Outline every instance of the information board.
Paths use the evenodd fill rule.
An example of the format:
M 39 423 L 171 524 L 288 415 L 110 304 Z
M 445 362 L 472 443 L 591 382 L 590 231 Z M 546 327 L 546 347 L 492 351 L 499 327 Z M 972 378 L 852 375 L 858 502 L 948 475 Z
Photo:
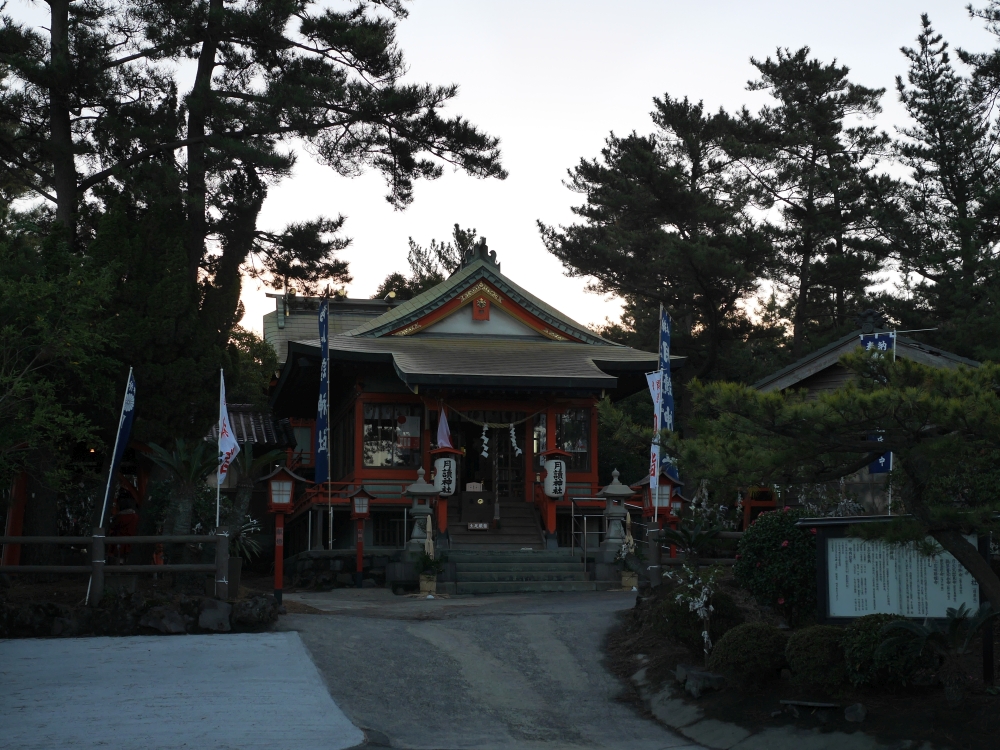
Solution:
M 896 545 L 850 537 L 832 537 L 827 539 L 828 616 L 853 618 L 876 613 L 897 614 L 914 618 L 944 618 L 948 608 L 957 608 L 962 604 L 975 611 L 979 605 L 978 585 L 972 576 L 950 553 L 944 552 L 931 556 L 922 555 L 914 545 Z M 972 544 L 976 545 L 976 537 L 967 537 Z

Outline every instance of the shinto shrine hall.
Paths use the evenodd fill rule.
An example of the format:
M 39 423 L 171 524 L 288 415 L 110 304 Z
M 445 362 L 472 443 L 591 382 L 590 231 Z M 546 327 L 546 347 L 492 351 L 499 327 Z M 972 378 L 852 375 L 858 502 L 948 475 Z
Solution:
M 271 398 L 274 418 L 290 420 L 297 442 L 290 468 L 297 480 L 284 534 L 285 558 L 331 560 L 354 546 L 356 539 L 351 514 L 351 495 L 362 489 L 371 496 L 370 513 L 363 532 L 365 554 L 397 561 L 413 535 L 413 497 L 403 491 L 421 477 L 442 491 L 430 501 L 436 549 L 453 553 L 493 552 L 556 553 L 580 545 L 571 528 L 573 514 L 604 512 L 604 501 L 599 497 L 597 404 L 606 395 L 616 400 L 647 388 L 645 374 L 657 368 L 657 355 L 613 343 L 567 317 L 502 274 L 495 254 L 482 242 L 470 250 L 450 278 L 412 299 L 400 301 L 329 299 L 329 426 L 331 482 L 313 483 L 317 436 L 315 426 L 322 360 L 317 321 L 318 298 L 276 296 L 277 309 L 264 318 L 265 335 L 284 362 Z M 452 447 L 438 444 L 439 420 L 446 418 Z

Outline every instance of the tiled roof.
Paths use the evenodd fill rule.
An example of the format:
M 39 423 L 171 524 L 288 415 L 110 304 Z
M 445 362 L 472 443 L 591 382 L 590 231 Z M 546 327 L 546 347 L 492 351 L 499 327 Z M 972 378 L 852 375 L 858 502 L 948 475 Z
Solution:
M 500 386 L 606 389 L 616 388 L 617 377 L 611 373 L 643 373 L 656 368 L 658 355 L 625 347 L 527 339 L 466 336 L 429 336 L 373 338 L 347 335 L 330 336 L 330 361 L 383 361 L 392 363 L 398 375 L 407 385 Z M 319 341 L 298 342 L 298 347 L 310 347 L 319 355 Z
M 243 444 L 249 443 L 280 446 L 284 446 L 289 442 L 281 427 L 268 412 L 255 411 L 252 406 L 245 404 L 227 404 L 230 421 L 237 442 Z M 218 441 L 218 423 L 215 422 L 206 437 L 214 441 Z
M 755 389 L 763 391 L 781 390 L 795 385 L 808 377 L 836 364 L 840 357 L 861 345 L 860 337 L 863 331 L 858 330 L 811 353 L 791 364 L 761 379 L 752 385 Z M 922 364 L 939 367 L 954 367 L 960 365 L 977 368 L 981 363 L 897 334 L 896 341 L 896 356 L 913 360 Z M 890 331 L 877 330 L 876 333 L 890 333 Z
M 442 283 L 399 305 L 390 311 L 347 332 L 348 336 L 363 337 L 380 337 L 411 323 L 444 305 L 454 298 L 456 294 L 480 279 L 487 280 L 517 303 L 557 330 L 570 335 L 588 344 L 617 347 L 622 346 L 603 338 L 565 315 L 525 290 L 500 273 L 496 265 L 485 259 L 478 259 L 459 270 Z

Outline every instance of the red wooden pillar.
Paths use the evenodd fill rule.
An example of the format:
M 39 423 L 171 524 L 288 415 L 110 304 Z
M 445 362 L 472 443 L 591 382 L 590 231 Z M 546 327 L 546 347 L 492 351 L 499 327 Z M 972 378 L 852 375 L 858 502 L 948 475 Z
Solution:
M 546 531 L 551 534 L 556 533 L 556 501 L 551 498 L 546 498 L 545 517 L 545 521 Z
M 23 531 L 23 522 L 27 496 L 28 475 L 22 471 L 15 478 L 12 484 L 10 505 L 8 509 L 5 534 L 9 536 L 20 536 Z M 4 546 L 1 563 L 5 565 L 20 565 L 21 544 L 8 544 Z
M 364 518 L 359 517 L 356 522 L 357 523 L 356 556 L 356 566 L 357 586 L 361 589 L 363 581 L 363 557 L 364 535 Z
M 279 512 L 275 516 L 275 552 L 274 575 L 274 595 L 276 602 L 280 605 L 282 601 L 283 577 L 284 537 L 284 514 Z
M 436 504 L 437 516 L 437 523 L 438 531 L 442 533 L 447 532 L 448 522 L 448 500 L 444 497 L 439 497 Z

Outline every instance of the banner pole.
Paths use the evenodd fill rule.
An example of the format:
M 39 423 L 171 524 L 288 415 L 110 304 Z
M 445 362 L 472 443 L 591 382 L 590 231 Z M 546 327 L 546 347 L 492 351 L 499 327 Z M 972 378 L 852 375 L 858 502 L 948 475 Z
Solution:
M 224 380 L 223 371 L 224 369 L 220 368 L 220 397 L 219 418 L 220 440 L 221 442 L 222 415 L 223 407 Z M 217 473 L 216 482 L 217 487 L 216 520 L 216 530 L 220 525 L 220 511 L 221 489 L 221 480 Z M 217 471 L 221 471 L 222 459 L 222 455 L 221 451 L 217 449 Z
M 128 391 L 128 384 L 131 383 L 133 368 L 130 367 L 126 388 L 126 395 L 123 399 L 122 409 L 120 414 L 120 418 L 114 446 L 111 456 L 111 462 L 104 500 L 98 526 L 103 528 L 104 524 L 104 519 L 110 494 L 113 476 L 115 469 L 115 457 L 117 454 L 122 424 L 124 419 L 125 407 Z

